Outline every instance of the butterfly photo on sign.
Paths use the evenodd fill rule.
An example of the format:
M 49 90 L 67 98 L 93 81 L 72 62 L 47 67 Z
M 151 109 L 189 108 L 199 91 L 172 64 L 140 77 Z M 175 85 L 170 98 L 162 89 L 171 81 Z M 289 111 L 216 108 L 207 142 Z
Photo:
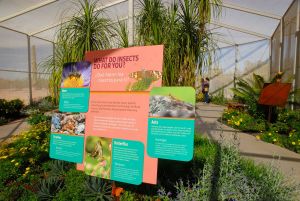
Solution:
M 85 156 L 84 165 L 86 174 L 93 176 L 96 176 L 102 178 L 109 179 L 110 177 L 111 165 L 111 143 L 112 139 L 95 136 L 88 136 L 86 140 L 85 149 Z
M 136 80 L 133 83 L 129 82 L 126 87 L 126 91 L 143 91 L 148 90 L 153 83 L 161 79 L 162 78 L 162 74 L 160 71 L 154 70 L 147 70 L 143 69 L 140 71 L 131 72 L 129 75 L 129 78 Z

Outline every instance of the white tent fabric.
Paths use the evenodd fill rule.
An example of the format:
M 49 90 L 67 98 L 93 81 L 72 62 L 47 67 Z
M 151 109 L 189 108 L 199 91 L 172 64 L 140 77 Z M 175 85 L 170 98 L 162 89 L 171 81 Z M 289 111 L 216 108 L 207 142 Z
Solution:
M 208 28 L 214 35 L 215 42 L 220 49 L 215 52 L 217 60 L 210 66 L 211 72 L 207 72 L 211 77 L 215 77 L 216 88 L 221 82 L 228 87 L 232 86 L 231 80 L 233 76 L 242 76 L 250 69 L 260 70 L 267 74 L 273 74 L 281 70 L 285 70 L 300 77 L 300 70 L 295 70 L 296 41 L 299 45 L 299 27 L 300 18 L 296 20 L 295 14 L 287 15 L 287 13 L 300 12 L 300 0 L 223 0 L 221 15 L 217 18 L 212 18 Z M 56 33 L 62 23 L 66 22 L 74 15 L 79 15 L 78 10 L 75 4 L 76 0 L 0 0 L 0 98 L 21 98 L 26 102 L 47 95 L 47 76 L 36 67 L 42 61 L 53 54 Z M 133 7 L 134 15 L 139 15 L 138 0 L 99 0 L 97 6 L 98 10 L 103 10 L 103 15 L 113 21 L 120 19 L 129 21 L 133 15 L 131 11 Z M 225 79 L 216 76 L 222 72 L 229 80 L 225 83 Z M 168 5 L 175 0 L 161 0 L 164 4 Z M 300 87 L 300 79 L 297 79 L 294 85 Z M 133 26 L 128 26 L 129 30 L 134 33 Z M 284 22 L 285 30 L 281 28 L 281 22 Z
M 0 0 L 0 26 L 45 39 L 50 41 L 54 41 L 57 27 L 60 23 L 65 21 L 71 16 L 77 13 L 76 7 L 73 0 L 28 0 L 24 1 L 14 0 Z M 287 10 L 291 4 L 292 0 L 239 0 L 223 0 L 223 7 L 221 16 L 217 19 L 212 19 L 215 24 L 225 27 L 215 32 L 228 35 L 234 38 L 236 34 L 239 35 L 238 31 L 231 29 L 233 27 L 241 30 L 245 30 L 267 36 L 272 36 L 280 20 L 274 18 L 281 18 Z M 125 18 L 128 14 L 128 1 L 126 0 L 113 1 L 107 0 L 99 0 L 99 9 L 104 9 L 106 16 L 112 19 Z M 244 40 L 231 41 L 231 42 L 240 44 L 244 42 Z M 251 36 L 247 39 L 243 36 L 248 43 Z M 2 37 L 2 33 L 0 31 L 0 37 Z M 252 37 L 253 42 L 256 39 Z

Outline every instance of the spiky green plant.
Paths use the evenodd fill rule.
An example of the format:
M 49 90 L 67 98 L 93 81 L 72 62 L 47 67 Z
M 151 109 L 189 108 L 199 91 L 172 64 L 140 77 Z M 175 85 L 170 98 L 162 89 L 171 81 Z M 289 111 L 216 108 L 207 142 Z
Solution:
M 63 188 L 63 180 L 62 180 L 59 178 L 55 177 L 51 177 L 51 178 L 40 180 L 37 187 L 37 196 L 39 200 L 53 200 L 58 192 Z
M 247 81 L 240 78 L 237 78 L 236 87 L 231 89 L 236 97 L 238 99 L 242 101 L 246 101 L 249 99 L 256 101 L 258 100 L 259 96 L 265 82 L 264 78 L 261 76 L 254 73 L 253 73 L 252 77 L 253 78 Z
M 160 44 L 164 41 L 162 41 L 164 26 L 166 22 L 166 9 L 161 1 L 162 0 L 139 0 L 138 8 L 141 10 L 139 15 L 137 19 L 137 36 L 138 40 L 137 40 L 139 44 L 148 45 L 155 45 Z
M 113 198 L 111 194 L 112 187 L 109 181 L 96 177 L 88 177 L 85 184 L 85 192 L 84 196 L 85 200 L 108 201 L 113 200 Z
M 266 82 L 264 78 L 261 76 L 254 73 L 253 72 L 252 79 L 248 80 L 247 81 L 240 78 L 237 78 L 236 85 L 236 87 L 231 89 L 233 91 L 234 97 L 236 100 L 245 104 L 248 105 L 248 111 L 251 115 L 256 116 L 262 117 L 263 115 L 262 111 L 259 105 L 258 104 L 259 97 L 262 89 L 263 89 L 264 83 Z
M 234 97 L 237 101 L 244 103 L 248 106 L 248 110 L 251 115 L 258 116 L 262 116 L 262 110 L 261 106 L 259 106 L 258 102 L 260 95 L 265 83 L 273 83 L 277 82 L 278 77 L 278 73 L 268 81 L 266 80 L 261 76 L 254 73 L 253 72 L 252 79 L 246 80 L 239 78 L 237 78 L 236 85 L 236 87 L 231 89 L 233 91 Z M 289 103 L 292 104 L 297 104 L 299 94 L 299 89 L 298 89 L 291 91 L 289 95 Z M 288 82 L 291 82 L 294 78 L 292 77 L 287 79 Z M 284 74 L 285 73 L 280 73 L 280 79 Z
M 129 47 L 129 35 L 127 25 L 125 21 L 118 20 L 117 24 L 114 26 L 114 30 L 117 37 L 117 46 L 120 47 L 124 47 L 122 48 Z
M 59 95 L 59 90 L 61 79 L 63 63 L 74 62 L 83 60 L 86 51 L 105 49 L 111 47 L 110 38 L 113 32 L 110 21 L 102 16 L 102 11 L 97 9 L 97 0 L 87 1 L 89 0 L 79 0 L 77 3 L 77 13 L 66 23 L 62 24 L 57 33 L 56 45 L 54 54 L 41 64 L 40 67 L 45 73 L 50 73 L 49 84 L 49 90 L 54 102 L 57 104 Z
M 60 160 L 53 160 L 49 163 L 49 167 L 50 171 L 48 172 L 48 176 L 51 177 L 56 177 L 62 179 L 66 176 L 67 171 L 72 167 L 72 163 L 67 162 Z
M 162 2 L 161 0 L 141 0 L 139 1 L 141 12 L 137 20 L 138 45 L 149 45 L 164 44 L 165 48 L 164 53 L 164 61 L 163 84 L 166 85 L 176 85 L 195 86 L 195 74 L 197 67 L 202 67 L 203 64 L 209 63 L 211 57 L 208 50 L 211 50 L 213 46 L 211 34 L 206 28 L 207 23 L 210 21 L 212 6 L 211 1 L 207 0 L 196 1 L 188 0 L 179 0 L 178 4 L 174 2 L 168 9 Z M 212 0 L 213 5 L 217 5 L 221 0 Z

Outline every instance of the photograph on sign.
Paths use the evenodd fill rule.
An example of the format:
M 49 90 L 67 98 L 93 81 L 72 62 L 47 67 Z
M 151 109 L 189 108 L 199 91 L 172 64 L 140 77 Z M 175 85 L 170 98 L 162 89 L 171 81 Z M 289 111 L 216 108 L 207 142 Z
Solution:
M 80 62 L 73 62 L 64 64 L 62 75 L 61 83 L 61 87 L 64 88 L 72 88 L 89 87 L 90 85 L 91 70 L 91 66 L 89 62 L 85 62 L 84 61 Z
M 72 62 L 64 64 L 62 73 L 61 84 L 59 104 L 59 111 L 64 112 L 87 112 L 88 110 L 89 91 L 91 75 L 91 66 L 90 62 L 83 61 L 79 62 Z
M 112 140 L 109 138 L 105 138 L 94 136 L 89 136 L 86 138 L 85 149 L 85 158 L 84 162 L 85 168 L 85 173 L 89 175 L 94 176 L 100 177 L 106 179 L 110 179 L 111 163 L 111 151 L 112 144 L 111 146 Z
M 85 59 L 91 63 L 92 68 L 90 89 L 89 108 L 87 113 L 86 132 L 86 140 L 85 147 L 90 136 L 104 139 L 109 138 L 113 141 L 116 139 L 129 141 L 128 147 L 115 144 L 112 148 L 112 157 L 110 174 L 112 180 L 135 184 L 140 184 L 141 182 L 153 184 L 157 184 L 157 170 L 158 160 L 149 156 L 144 150 L 147 143 L 147 127 L 149 107 L 149 92 L 154 87 L 161 86 L 162 78 L 163 54 L 163 45 L 146 46 L 97 51 L 86 52 Z M 104 162 L 97 162 L 91 156 L 88 151 L 92 151 L 85 149 L 84 164 L 77 164 L 77 169 L 84 171 L 88 174 L 94 174 L 104 178 L 108 178 L 107 169 L 103 168 Z M 130 156 L 126 152 L 131 152 L 137 149 L 139 154 L 137 165 L 143 169 L 138 170 L 123 163 L 117 158 Z M 131 171 L 133 175 L 127 174 Z M 134 176 L 137 173 L 140 177 Z M 131 148 L 135 146 L 140 148 Z
M 119 139 L 114 139 L 95 136 L 89 136 L 86 138 L 85 149 L 84 170 L 86 174 L 93 176 L 99 177 L 105 179 L 110 179 L 116 181 L 124 182 L 137 185 L 141 184 L 143 179 L 143 169 L 144 147 L 143 143 L 136 141 L 125 140 Z
M 66 113 L 55 113 L 52 115 L 51 128 L 51 132 L 59 134 L 58 133 L 74 135 L 84 135 L 85 129 L 85 114 L 81 113 L 80 114 Z
M 195 112 L 195 90 L 191 87 L 156 87 L 151 90 L 150 95 L 148 126 L 148 131 L 147 152 L 151 157 L 158 158 L 182 161 L 189 161 L 193 158 L 194 136 Z

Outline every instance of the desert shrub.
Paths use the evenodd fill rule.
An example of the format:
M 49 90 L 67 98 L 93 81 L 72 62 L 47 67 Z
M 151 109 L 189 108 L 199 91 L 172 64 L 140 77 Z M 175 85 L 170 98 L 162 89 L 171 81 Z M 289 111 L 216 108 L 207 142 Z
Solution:
M 11 201 L 16 201 L 14 200 L 23 201 L 37 201 L 37 197 L 35 195 L 32 191 L 28 190 L 21 185 L 12 185 L 1 189 L 0 192 L 0 200 Z
M 88 176 L 85 182 L 85 189 L 83 193 L 85 200 L 90 200 L 88 201 L 95 200 L 108 201 L 113 200 L 113 198 L 111 194 L 112 187 L 110 181 L 102 179 L 97 177 L 94 177 Z
M 300 153 L 300 130 L 296 131 L 298 130 L 292 129 L 294 130 L 290 131 L 289 136 L 285 138 L 288 140 L 284 141 L 284 143 L 285 147 L 289 148 L 289 149 L 294 151 L 298 153 Z
M 300 153 L 300 123 L 299 125 L 300 119 L 300 111 L 298 111 L 284 110 L 279 113 L 278 118 L 276 123 L 270 124 L 268 130 L 257 136 L 258 139 L 284 147 L 295 152 Z
M 201 92 L 199 92 L 196 96 L 196 102 L 204 102 L 204 94 Z
M 77 201 L 83 200 L 81 201 L 85 200 L 83 196 L 82 195 L 85 189 L 84 186 L 86 177 L 87 177 L 84 172 L 80 171 L 77 170 L 73 168 L 74 169 L 69 170 L 66 174 L 65 180 L 65 184 L 63 188 L 56 196 L 55 200 L 65 201 L 74 200 L 72 201 L 79 200 Z
M 0 125 L 2 125 L 8 123 L 8 120 L 3 117 L 0 117 Z
M 228 101 L 225 97 L 224 94 L 224 90 L 222 90 L 222 91 L 216 94 L 212 95 L 211 96 L 211 102 L 218 105 L 225 105 L 229 102 Z
M 272 166 L 255 165 L 252 161 L 241 158 L 236 148 L 220 146 L 216 144 L 215 145 L 211 144 L 211 146 L 220 147 L 210 150 L 216 150 L 215 158 L 209 157 L 204 165 L 203 169 L 196 174 L 197 179 L 196 182 L 190 182 L 178 181 L 176 187 L 177 191 L 175 197 L 169 200 L 193 200 L 197 197 L 197 200 L 218 200 L 222 201 L 231 200 L 270 200 L 274 201 L 285 200 L 295 200 L 300 186 L 292 182 L 285 178 L 277 169 Z
M 249 132 L 260 132 L 266 130 L 266 124 L 265 120 L 260 118 L 256 118 L 245 112 L 243 112 L 236 110 L 227 110 L 223 112 L 222 118 L 225 123 L 234 128 L 238 129 L 242 131 Z
M 27 122 L 31 125 L 35 125 L 41 123 L 41 122 L 50 121 L 51 117 L 40 113 L 38 113 L 31 115 L 27 120 Z
M 264 200 L 281 201 L 279 200 L 288 201 L 297 200 L 299 193 L 299 183 L 297 183 L 291 178 L 286 177 L 272 164 L 268 166 L 255 164 L 254 161 L 248 160 L 242 160 L 241 167 L 245 175 L 251 180 L 256 187 L 258 198 L 257 200 Z
M 53 200 L 58 192 L 62 189 L 63 185 L 63 180 L 59 179 L 61 178 L 49 177 L 51 178 L 44 179 L 39 181 L 39 183 L 37 186 L 37 193 L 36 193 L 39 200 Z
M 281 146 L 283 146 L 283 137 L 277 132 L 273 130 L 268 130 L 270 131 L 267 131 L 260 135 L 258 138 L 266 142 L 275 144 Z
M 57 108 L 58 107 L 54 105 L 52 101 L 52 98 L 49 96 L 43 98 L 37 102 L 37 108 L 42 111 L 44 112 L 52 110 Z
M 33 126 L 28 130 L 18 135 L 13 137 L 12 142 L 8 144 L 2 143 L 0 151 L 0 186 L 6 186 L 9 184 L 13 184 L 17 182 L 30 182 L 36 178 L 36 174 L 39 170 L 43 162 L 49 160 L 48 151 L 49 140 L 49 136 L 50 128 L 48 123 L 43 122 Z
M 21 115 L 21 111 L 24 106 L 24 104 L 20 99 L 16 99 L 9 101 L 3 100 L 5 99 L 0 99 L 0 117 L 4 118 L 8 120 L 13 120 L 19 118 Z
M 286 124 L 287 127 L 289 127 L 289 131 L 293 130 L 294 129 L 300 131 L 300 110 L 294 110 L 296 111 L 288 110 L 284 110 L 284 111 L 279 113 L 277 122 L 279 122 L 282 124 L 279 126 L 283 126 L 281 125 Z M 288 134 L 288 133 L 289 132 L 285 133 Z

